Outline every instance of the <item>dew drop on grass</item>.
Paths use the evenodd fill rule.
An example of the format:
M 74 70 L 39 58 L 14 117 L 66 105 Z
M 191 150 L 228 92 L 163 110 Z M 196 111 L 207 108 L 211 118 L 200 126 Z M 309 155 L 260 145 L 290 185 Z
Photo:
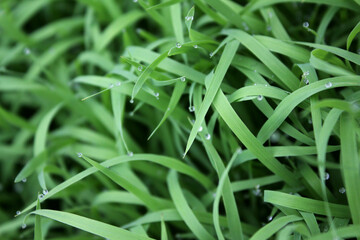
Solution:
M 133 0 L 134 3 L 137 3 L 139 1 L 137 0 Z
M 41 200 L 45 197 L 44 196 L 43 194 L 39 194 L 38 196 L 39 200 Z
M 329 180 L 330 176 L 330 174 L 326 172 L 325 173 L 324 179 L 327 180 Z
M 127 155 L 130 157 L 134 156 L 133 155 L 133 152 L 130 151 L 130 153 L 129 151 Z
M 30 55 L 31 54 L 31 50 L 29 48 L 25 48 L 24 51 L 25 56 L 26 55 Z
M 28 226 L 25 224 L 26 223 L 22 224 L 21 228 L 22 226 L 22 229 L 24 229 Z
M 210 58 L 214 56 L 214 53 L 212 52 L 209 53 Z
M 261 196 L 261 191 L 259 183 L 257 186 L 256 184 L 254 191 L 253 189 L 253 194 L 256 196 Z
M 129 101 L 132 105 L 134 102 L 134 100 L 132 99 Z
M 304 22 L 303 25 L 304 28 L 308 28 L 309 26 L 309 22 Z
M 266 30 L 267 28 L 267 32 L 268 30 L 269 32 L 273 29 L 272 28 L 271 26 L 267 26 Z
M 309 84 L 309 80 L 306 78 L 305 77 L 304 82 L 307 86 Z
M 206 140 L 210 140 L 211 139 L 211 135 L 210 134 L 206 134 L 205 137 Z
M 20 215 L 22 213 L 19 211 L 20 210 L 16 211 L 16 215 Z
M 27 178 L 23 178 L 22 181 L 23 183 L 27 182 Z
M 184 20 L 189 21 L 191 21 L 195 18 L 192 16 L 188 16 L 184 18 L 186 19 Z
M 121 84 L 120 80 L 119 82 L 116 83 L 116 86 L 120 86 Z
M 155 94 L 154 92 L 154 96 L 158 99 L 156 100 L 159 100 L 159 93 L 157 92 Z
M 203 131 L 203 127 L 201 125 L 198 130 L 198 132 L 202 132 Z
M 257 100 L 261 101 L 262 99 L 263 101 L 263 96 L 261 95 L 260 94 L 257 98 Z
M 176 44 L 176 48 L 181 48 L 182 46 L 178 41 Z
M 343 187 L 342 186 L 339 190 L 340 193 L 343 194 L 346 192 L 346 189 Z
M 138 68 L 138 72 L 139 70 L 141 72 L 143 69 L 142 65 L 141 67 L 140 65 Z
M 329 82 L 325 84 L 325 88 L 329 88 L 332 87 L 332 83 L 330 82 Z
M 109 87 L 110 89 L 114 87 L 114 84 L 110 83 L 112 84 L 109 84 Z
M 84 155 L 80 152 L 76 154 L 78 155 L 77 156 L 80 158 Z
M 48 190 L 46 189 L 43 190 L 43 195 L 47 195 L 48 194 Z
M 179 79 L 183 82 L 185 82 L 186 78 L 184 76 Z
M 197 48 L 198 48 L 198 45 L 195 45 L 192 47 Z
M 194 112 L 195 111 L 195 107 L 194 106 L 190 106 L 189 108 L 189 112 Z
M 272 143 L 278 143 L 280 139 L 280 133 L 276 131 L 277 132 L 275 132 L 271 135 L 270 140 Z
M 268 216 L 267 219 L 270 223 L 271 220 L 272 222 L 273 216 Z

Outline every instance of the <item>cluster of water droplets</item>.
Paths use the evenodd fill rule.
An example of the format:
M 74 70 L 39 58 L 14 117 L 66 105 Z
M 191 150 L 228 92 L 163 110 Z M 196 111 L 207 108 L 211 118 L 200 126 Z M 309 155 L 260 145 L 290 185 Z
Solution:
M 305 84 L 308 85 L 309 83 L 309 81 L 307 77 L 309 75 L 309 71 L 307 71 L 303 73 L 302 77 Z
M 48 190 L 46 189 L 44 189 L 41 194 L 38 195 L 39 200 L 45 199 L 43 198 L 48 194 Z

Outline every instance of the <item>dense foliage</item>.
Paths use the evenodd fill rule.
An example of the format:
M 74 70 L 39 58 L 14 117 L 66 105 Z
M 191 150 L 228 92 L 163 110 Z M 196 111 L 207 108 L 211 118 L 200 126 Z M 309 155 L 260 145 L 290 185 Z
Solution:
M 360 0 L 192 0 L 0 0 L 0 239 L 163 239 L 310 239 L 327 239 L 360 238 L 360 117 L 360 39 Z

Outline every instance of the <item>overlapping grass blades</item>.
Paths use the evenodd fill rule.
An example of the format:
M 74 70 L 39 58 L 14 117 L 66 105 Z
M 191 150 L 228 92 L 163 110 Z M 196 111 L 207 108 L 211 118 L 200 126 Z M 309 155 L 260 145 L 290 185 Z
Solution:
M 360 37 L 360 0 L 258 0 L 236 1 L 208 0 L 137 0 L 131 1 L 109 0 L 98 1 L 92 0 L 61 1 L 45 0 L 3 0 L 0 4 L 0 173 L 0 239 L 170 239 L 327 239 L 360 238 L 360 150 Z

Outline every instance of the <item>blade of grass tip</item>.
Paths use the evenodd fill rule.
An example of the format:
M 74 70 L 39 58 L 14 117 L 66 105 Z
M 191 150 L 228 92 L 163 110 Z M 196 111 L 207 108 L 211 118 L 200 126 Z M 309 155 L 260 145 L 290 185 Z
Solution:
M 128 147 L 124 138 L 123 129 L 123 114 L 125 110 L 125 96 L 118 93 L 112 90 L 111 91 L 111 100 L 112 108 L 114 116 L 115 123 L 118 131 L 120 135 L 121 142 L 122 142 L 125 148 L 125 150 L 128 154 L 129 150 Z
M 161 217 L 161 240 L 168 240 L 166 225 L 165 224 L 163 214 Z
M 132 193 L 141 200 L 142 200 L 147 207 L 154 210 L 156 209 L 163 208 L 166 206 L 160 206 L 160 202 L 153 197 L 149 194 L 138 188 L 134 185 L 122 177 L 118 175 L 114 172 L 101 165 L 87 157 L 83 156 L 81 157 L 94 167 L 96 168 L 120 186 Z
M 350 47 L 353 40 L 360 31 L 360 21 L 353 29 L 348 36 L 347 40 L 347 44 L 346 45 L 348 51 Z
M 95 50 L 96 48 L 98 52 L 102 50 L 110 43 L 112 39 L 118 35 L 121 31 L 130 25 L 136 22 L 140 19 L 145 16 L 143 12 L 136 10 L 134 10 L 127 13 L 123 14 L 117 19 L 110 24 L 99 37 L 95 43 Z
M 273 234 L 274 234 L 288 224 L 294 222 L 303 220 L 302 219 L 302 218 L 297 216 L 291 215 L 290 216 L 286 216 L 280 217 L 274 220 L 267 224 L 256 232 L 250 239 L 251 240 L 257 240 L 270 239 Z
M 157 130 L 165 121 L 171 114 L 174 110 L 180 99 L 185 89 L 186 85 L 185 80 L 186 82 L 186 78 L 185 77 L 181 77 L 180 80 L 177 81 L 172 94 L 169 102 L 168 107 L 160 122 L 159 123 L 153 131 L 148 138 L 148 141 Z
M 360 170 L 359 155 L 357 143 L 356 132 L 353 130 L 359 127 L 351 115 L 347 113 L 342 113 L 340 120 L 340 129 L 341 151 L 341 163 L 343 176 L 346 190 L 346 194 L 350 209 L 352 220 L 355 225 L 360 225 L 360 190 L 359 186 L 360 178 Z
M 43 240 L 42 230 L 41 221 L 41 217 L 38 215 L 36 215 L 35 218 L 34 236 L 34 240 Z M 37 199 L 37 203 L 36 210 L 40 210 L 41 209 L 40 205 L 40 201 L 41 200 Z
M 205 94 L 204 100 L 203 101 L 198 112 L 197 117 L 194 124 L 189 137 L 184 155 L 185 156 L 194 141 L 198 131 L 212 102 L 219 88 L 224 77 L 239 46 L 239 41 L 231 41 L 226 45 L 217 67 L 214 75 Z
M 324 43 L 324 39 L 325 33 L 329 24 L 339 9 L 340 8 L 334 7 L 329 7 L 321 20 L 320 24 L 317 30 L 317 34 L 315 39 L 315 43 L 321 44 Z
M 158 57 L 147 67 L 145 69 L 140 75 L 134 86 L 132 93 L 131 99 L 134 99 L 137 94 L 140 90 L 141 88 L 144 84 L 147 79 L 150 75 L 160 63 L 162 61 L 168 56 L 168 51 L 166 51 Z
M 68 225 L 104 238 L 115 240 L 131 239 L 134 240 L 154 240 L 151 238 L 147 237 L 134 233 L 133 233 L 121 228 L 95 220 L 77 215 L 70 213 L 53 210 L 37 210 L 31 213 L 34 214 L 52 219 L 54 220 Z
M 43 152 L 45 150 L 47 134 L 51 121 L 54 117 L 55 115 L 63 105 L 63 103 L 60 103 L 50 110 L 43 118 L 39 124 L 39 125 L 36 131 L 34 139 L 34 146 L 33 150 L 34 152 L 34 156 L 36 156 Z M 43 189 L 47 189 L 45 181 L 44 174 L 43 169 L 39 170 L 38 177 L 39 183 L 42 188 Z
M 195 11 L 195 7 L 193 6 L 188 12 L 185 18 L 185 24 L 187 28 L 190 40 L 191 39 L 192 39 L 190 35 L 191 35 L 191 27 L 194 17 Z
M 191 209 L 188 204 L 182 192 L 178 179 L 176 171 L 171 170 L 167 178 L 168 188 L 170 192 L 171 197 L 174 203 L 176 208 L 183 219 L 185 223 L 196 237 L 201 240 L 214 240 L 214 238 L 202 225 L 196 217 Z

